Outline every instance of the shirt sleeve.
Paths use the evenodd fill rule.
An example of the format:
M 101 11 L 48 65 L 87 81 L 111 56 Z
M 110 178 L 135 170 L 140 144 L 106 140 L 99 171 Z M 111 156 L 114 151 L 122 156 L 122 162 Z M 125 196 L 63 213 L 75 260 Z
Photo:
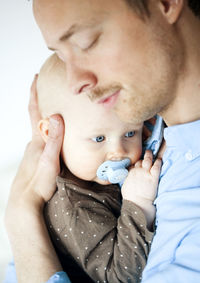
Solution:
M 107 205 L 106 199 L 96 201 L 93 193 L 83 198 L 78 197 L 79 201 L 74 201 L 76 190 L 69 192 L 64 199 L 64 189 L 60 198 L 53 198 L 48 205 L 48 212 L 47 223 L 54 245 L 66 256 L 70 254 L 78 265 L 96 282 L 140 282 L 142 272 L 146 263 L 153 234 L 146 227 L 146 220 L 142 210 L 131 202 L 124 200 L 121 209 L 121 214 L 118 218 Z
M 62 271 L 56 273 L 45 283 L 71 283 L 71 282 L 68 277 L 66 273 Z
M 200 231 L 200 222 L 196 220 L 193 226 L 188 233 L 182 240 L 179 246 L 174 250 L 174 254 L 173 259 L 167 262 L 163 263 L 160 266 L 158 265 L 147 272 L 143 275 L 142 283 L 170 283 L 176 281 L 177 283 L 200 282 L 200 267 L 199 263 L 200 253 L 200 237 L 199 239 Z
M 18 283 L 16 274 L 15 265 L 13 261 L 9 263 L 7 267 L 5 278 L 3 282 L 4 283 Z M 71 283 L 71 282 L 68 277 L 66 273 L 62 271 L 56 273 L 45 283 Z

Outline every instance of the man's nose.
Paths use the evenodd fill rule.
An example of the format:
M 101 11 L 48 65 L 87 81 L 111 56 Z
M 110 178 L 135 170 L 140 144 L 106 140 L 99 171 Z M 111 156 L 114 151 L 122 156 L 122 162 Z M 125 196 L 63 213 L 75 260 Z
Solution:
M 110 149 L 107 153 L 106 159 L 109 160 L 121 160 L 127 157 L 127 152 L 125 148 L 122 143 L 119 142 L 117 143 L 110 144 Z
M 96 75 L 92 72 L 84 68 L 82 68 L 79 66 L 73 65 L 73 63 L 69 65 L 67 63 L 67 78 L 68 84 L 73 94 L 81 94 L 85 92 L 87 92 L 91 90 L 95 87 L 97 83 L 97 79 Z

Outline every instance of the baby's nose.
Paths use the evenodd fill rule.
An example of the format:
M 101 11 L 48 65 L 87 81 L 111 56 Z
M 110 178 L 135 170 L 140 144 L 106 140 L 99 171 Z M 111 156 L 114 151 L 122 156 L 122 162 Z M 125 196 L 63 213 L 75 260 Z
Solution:
M 115 145 L 111 146 L 110 150 L 107 152 L 107 156 L 106 159 L 109 160 L 121 160 L 125 158 L 126 156 L 126 151 L 124 147 L 120 144 Z

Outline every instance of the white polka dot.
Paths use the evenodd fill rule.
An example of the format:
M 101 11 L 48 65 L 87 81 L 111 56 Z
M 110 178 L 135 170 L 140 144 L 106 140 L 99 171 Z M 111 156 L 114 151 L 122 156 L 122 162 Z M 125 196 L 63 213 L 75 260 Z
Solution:
M 66 233 L 64 236 L 65 238 L 68 237 Z
M 84 231 L 81 231 L 81 234 L 84 234 Z
M 133 213 L 138 214 L 138 212 L 136 211 Z
M 66 215 L 69 215 L 69 212 L 66 212 Z
M 104 267 L 104 270 L 107 270 L 107 267 Z
M 57 217 L 57 214 L 53 215 L 56 217 Z
M 96 268 L 96 271 L 98 271 L 98 268 Z
M 63 196 L 61 199 L 62 200 L 64 200 Z
M 79 219 L 79 216 L 75 217 L 78 219 Z
M 123 257 L 123 254 L 120 254 L 120 257 Z
M 124 237 L 129 238 L 129 236 L 127 235 Z
M 55 205 L 56 204 L 59 202 L 55 201 Z
M 106 253 L 109 255 L 112 253 L 110 252 Z
M 63 186 L 62 190 L 64 191 L 65 189 Z
M 129 227 L 131 225 L 130 221 L 129 223 Z
M 140 227 L 143 227 L 145 225 L 141 224 L 140 223 Z
M 59 238 L 55 239 L 58 241 L 59 241 Z
M 101 201 L 104 203 L 105 201 L 106 200 Z
M 135 244 L 134 248 L 137 249 L 137 246 Z
M 90 218 L 89 222 L 91 223 L 92 221 Z
M 91 192 L 90 194 L 89 192 L 89 196 L 92 196 Z
M 57 228 L 58 233 L 60 230 L 60 228 Z
M 121 229 L 122 229 L 122 226 L 118 227 Z
M 52 225 L 50 225 L 50 228 L 52 228 Z
M 115 239 L 111 238 L 111 242 L 112 241 Z
M 69 228 L 69 231 L 72 231 L 72 228 Z
M 86 246 L 85 249 L 86 250 L 89 248 Z
M 139 265 L 138 269 L 141 270 L 141 267 Z
M 93 237 L 96 237 L 96 234 L 94 234 Z
M 100 246 L 102 243 L 102 241 L 100 241 Z
M 101 225 L 103 226 L 104 224 L 102 221 Z
M 126 265 L 125 267 L 126 271 L 128 268 Z
M 96 255 L 96 258 L 99 258 L 99 255 Z
M 81 258 L 77 257 L 78 260 Z
M 147 246 L 146 242 L 144 245 L 145 246 Z

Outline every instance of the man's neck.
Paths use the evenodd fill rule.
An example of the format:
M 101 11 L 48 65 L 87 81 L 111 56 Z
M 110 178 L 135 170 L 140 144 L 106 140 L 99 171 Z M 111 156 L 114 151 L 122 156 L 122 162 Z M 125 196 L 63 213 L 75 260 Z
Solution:
M 190 17 L 190 20 L 186 22 L 181 22 L 181 30 L 183 41 L 182 47 L 184 51 L 184 60 L 183 65 L 180 69 L 179 74 L 179 78 L 177 83 L 177 87 L 174 99 L 170 105 L 160 113 L 164 120 L 168 126 L 190 122 L 200 119 L 200 38 L 199 34 L 200 26 L 200 20 L 194 17 Z

